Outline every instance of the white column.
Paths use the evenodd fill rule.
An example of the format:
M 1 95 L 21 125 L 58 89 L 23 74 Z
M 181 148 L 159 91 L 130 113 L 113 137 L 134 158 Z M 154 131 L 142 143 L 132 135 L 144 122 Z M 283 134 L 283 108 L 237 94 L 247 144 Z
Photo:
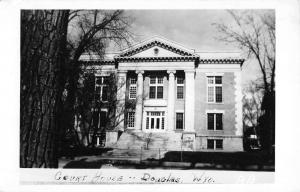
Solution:
M 169 75 L 168 88 L 168 122 L 168 130 L 175 130 L 175 117 L 174 119 L 175 113 L 175 81 L 174 74 L 176 73 L 175 69 L 174 71 L 167 71 Z
M 194 132 L 194 107 L 195 99 L 194 95 L 195 91 L 195 86 L 194 80 L 195 82 L 194 75 L 195 71 L 193 70 L 185 70 L 185 131 L 188 132 Z
M 117 95 L 116 116 L 116 120 L 115 124 L 118 131 L 119 130 L 124 131 L 125 124 L 124 120 L 125 104 L 126 83 L 126 79 L 127 71 L 125 70 L 119 70 L 117 76 Z
M 142 129 L 142 125 L 143 109 L 143 73 L 145 72 L 141 71 L 136 71 L 137 75 L 137 87 L 136 100 L 135 117 L 135 128 L 136 130 L 140 130 Z

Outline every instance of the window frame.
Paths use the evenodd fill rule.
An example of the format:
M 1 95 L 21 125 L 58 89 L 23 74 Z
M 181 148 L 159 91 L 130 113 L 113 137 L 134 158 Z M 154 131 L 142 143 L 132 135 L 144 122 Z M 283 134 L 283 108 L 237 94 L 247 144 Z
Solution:
M 136 99 L 137 89 L 137 78 L 136 77 L 132 77 L 130 78 L 129 79 L 129 96 L 128 94 L 129 99 Z M 132 87 L 133 88 L 135 88 L 135 95 L 133 96 L 131 92 Z M 132 82 L 134 79 L 134 83 Z
M 145 130 L 148 131 L 152 132 L 159 131 L 165 131 L 165 124 L 166 116 L 165 111 L 147 111 L 146 114 Z
M 223 150 L 223 139 L 215 139 L 215 150 Z M 221 141 L 221 148 L 217 148 L 217 141 Z
M 223 102 L 223 76 L 221 75 L 207 75 L 206 81 L 207 85 L 207 103 L 222 104 Z M 221 88 L 221 101 L 217 101 L 217 87 L 220 88 Z M 212 88 L 213 92 L 212 97 L 213 95 L 212 101 L 210 101 L 209 89 Z M 221 79 L 221 83 L 216 83 L 216 79 L 219 78 Z
M 214 147 L 215 145 L 214 139 L 207 139 L 207 144 L 206 148 L 210 150 L 214 150 L 216 148 Z M 211 144 L 213 144 L 212 148 L 210 147 L 209 146 L 209 141 L 214 143 Z
M 149 85 L 149 99 L 163 99 L 164 97 L 164 76 L 150 76 Z M 151 87 L 153 88 L 154 86 L 154 97 L 151 96 Z M 162 91 L 163 92 L 158 93 L 158 88 L 161 87 L 162 87 Z M 152 81 L 154 77 L 155 83 L 151 83 L 151 79 Z M 161 93 L 162 95 L 163 96 L 158 98 L 158 95 Z M 159 81 L 159 80 L 162 80 L 160 84 Z
M 178 131 L 183 131 L 185 127 L 184 124 L 184 120 L 185 116 L 184 118 L 184 112 L 176 112 L 175 115 L 175 130 Z M 182 114 L 182 128 L 181 129 L 177 128 L 177 114 Z
M 224 129 L 223 123 L 224 117 L 224 113 L 220 112 L 207 112 L 206 115 L 206 122 L 207 130 L 212 131 L 223 131 Z M 221 115 L 221 129 L 217 129 L 217 115 Z M 213 115 L 213 129 L 210 129 L 209 124 L 209 115 Z
M 127 115 L 127 128 L 135 128 L 135 111 L 129 111 Z
M 96 75 L 95 78 L 95 98 L 97 94 L 99 94 L 99 101 L 102 102 L 108 102 L 108 85 L 105 80 L 109 78 L 109 76 L 101 75 Z M 104 87 L 107 88 L 106 91 L 106 100 L 103 100 L 103 91 Z M 101 82 L 99 85 L 97 81 L 100 77 L 101 80 L 99 81 Z M 98 93 L 97 92 L 97 88 L 101 89 L 100 90 L 99 92 L 101 93 Z M 95 99 L 97 100 L 96 97 Z
M 108 110 L 100 110 L 99 115 L 99 127 L 101 128 L 106 126 L 108 121 Z M 103 114 L 105 114 L 104 117 L 101 118 L 102 114 L 101 116 L 101 112 Z M 104 123 L 104 125 L 101 124 Z
M 184 86 L 185 82 L 185 81 L 184 77 L 182 77 L 180 76 L 176 78 L 176 99 L 179 100 L 183 100 L 185 96 Z M 177 88 L 182 87 L 182 98 L 179 98 L 178 96 L 179 92 L 178 91 L 179 89 Z M 182 78 L 183 82 L 182 80 L 182 83 L 178 83 L 179 78 Z
M 207 139 L 206 145 L 206 149 L 209 150 L 223 150 L 224 148 L 224 144 L 223 139 L 214 139 L 208 138 L 210 139 Z M 217 148 L 217 141 L 221 141 L 221 148 Z M 209 147 L 209 141 L 214 143 L 210 143 L 211 144 L 213 144 L 213 148 L 210 147 L 212 146 Z

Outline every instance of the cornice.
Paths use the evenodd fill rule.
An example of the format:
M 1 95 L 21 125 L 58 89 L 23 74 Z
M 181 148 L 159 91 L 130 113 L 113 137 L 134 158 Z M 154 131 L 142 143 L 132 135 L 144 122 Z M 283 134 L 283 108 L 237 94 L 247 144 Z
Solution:
M 118 57 L 114 59 L 118 62 L 170 62 L 183 61 L 187 62 L 190 61 L 194 61 L 198 59 L 199 59 L 199 57 L 191 56 L 184 56 L 180 57 Z
M 91 60 L 89 61 L 82 61 L 80 62 L 84 65 L 90 66 L 88 65 L 115 65 L 116 61 L 114 60 Z
M 113 60 L 97 60 L 85 61 L 81 61 L 82 64 L 87 65 L 115 65 L 120 62 L 196 62 L 200 64 L 238 64 L 242 65 L 243 64 L 245 60 L 243 59 L 201 59 L 197 56 L 182 56 L 180 57 L 117 57 Z
M 199 64 L 238 64 L 242 65 L 243 64 L 245 60 L 243 59 L 200 59 L 199 62 Z

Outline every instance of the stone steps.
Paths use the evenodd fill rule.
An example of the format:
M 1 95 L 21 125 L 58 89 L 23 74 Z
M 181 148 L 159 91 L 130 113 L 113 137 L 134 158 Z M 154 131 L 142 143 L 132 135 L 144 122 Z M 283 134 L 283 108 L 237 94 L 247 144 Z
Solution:
M 150 150 L 152 149 L 147 150 L 143 149 L 144 150 L 130 149 L 115 149 L 111 151 L 110 151 L 105 154 L 102 155 L 103 158 L 107 157 L 110 158 L 123 158 L 127 159 L 132 158 L 145 160 L 148 159 L 160 159 L 164 157 L 164 154 L 168 151 L 164 150 Z
M 120 137 L 117 143 L 114 147 L 120 149 L 140 149 L 142 148 L 149 149 L 174 150 L 179 150 L 181 147 L 181 133 L 148 133 L 133 131 L 125 131 Z

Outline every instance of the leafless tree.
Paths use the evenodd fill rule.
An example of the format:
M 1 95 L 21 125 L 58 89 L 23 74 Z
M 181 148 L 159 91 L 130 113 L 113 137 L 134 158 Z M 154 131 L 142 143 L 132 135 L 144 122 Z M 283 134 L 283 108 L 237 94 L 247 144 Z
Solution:
M 95 89 L 95 70 L 90 68 L 86 69 L 84 75 L 81 77 L 82 83 L 77 90 L 76 100 L 75 105 L 75 122 L 76 126 L 70 128 L 71 131 L 74 131 L 75 141 L 77 141 L 77 146 L 88 146 L 95 147 L 96 134 L 104 132 L 107 130 L 115 130 L 120 123 L 124 122 L 124 118 L 116 118 L 120 115 L 125 115 L 127 110 L 132 109 L 132 106 L 136 106 L 130 102 L 125 102 L 123 106 L 118 105 L 119 109 L 121 113 L 116 115 L 116 110 L 118 102 L 117 93 L 118 91 L 126 82 L 122 84 L 118 84 L 116 75 L 113 73 L 106 77 L 107 79 L 105 83 L 107 87 L 107 99 L 103 101 L 96 96 Z M 100 112 L 103 107 L 107 110 L 107 116 L 102 117 Z M 102 118 L 106 118 L 105 125 L 99 125 Z
M 225 42 L 234 44 L 236 45 L 247 53 L 248 58 L 253 58 L 257 62 L 260 69 L 264 94 L 261 107 L 263 114 L 260 119 L 260 125 L 262 129 L 262 148 L 271 152 L 271 148 L 275 141 L 275 70 L 275 56 L 276 46 L 275 23 L 275 10 L 264 10 L 259 12 L 249 11 L 228 11 L 233 19 L 234 25 L 216 24 L 217 29 L 222 33 L 220 40 Z
M 130 40 L 132 39 L 133 35 L 130 31 L 131 18 L 126 16 L 122 10 L 75 10 L 70 12 L 69 22 L 70 20 L 68 37 L 69 59 L 69 68 L 67 76 L 67 80 L 66 89 L 67 95 L 64 107 L 65 120 L 63 123 L 64 127 L 73 129 L 75 120 L 75 104 L 78 87 L 78 82 L 80 75 L 84 72 L 80 58 L 84 54 L 88 54 L 92 58 L 103 59 L 104 53 L 109 43 L 114 42 L 116 45 L 121 46 L 125 44 L 130 44 Z
M 117 44 L 128 43 L 131 35 L 129 31 L 130 19 L 124 15 L 124 12 L 119 10 L 108 10 L 104 11 L 94 10 L 27 10 L 21 12 L 21 91 L 20 160 L 20 167 L 58 167 L 58 150 L 61 146 L 62 139 L 67 127 L 74 127 L 74 114 L 76 94 L 79 77 L 82 72 L 81 68 L 80 57 L 84 52 L 102 58 L 106 48 L 112 40 Z
M 63 78 L 64 74 L 66 47 L 67 31 L 69 11 L 65 10 L 23 10 L 21 13 L 21 78 L 20 132 L 20 167 L 58 167 L 57 154 L 58 142 L 61 136 L 61 133 L 58 125 L 60 121 L 61 114 L 62 96 L 64 80 Z
M 261 107 L 263 94 L 259 86 L 257 86 L 257 83 L 253 82 L 248 85 L 248 86 L 244 88 L 243 107 L 243 118 L 244 126 L 252 128 L 254 133 L 258 138 L 258 145 L 260 145 L 260 133 L 258 129 L 258 125 L 259 119 L 260 118 L 262 114 Z

